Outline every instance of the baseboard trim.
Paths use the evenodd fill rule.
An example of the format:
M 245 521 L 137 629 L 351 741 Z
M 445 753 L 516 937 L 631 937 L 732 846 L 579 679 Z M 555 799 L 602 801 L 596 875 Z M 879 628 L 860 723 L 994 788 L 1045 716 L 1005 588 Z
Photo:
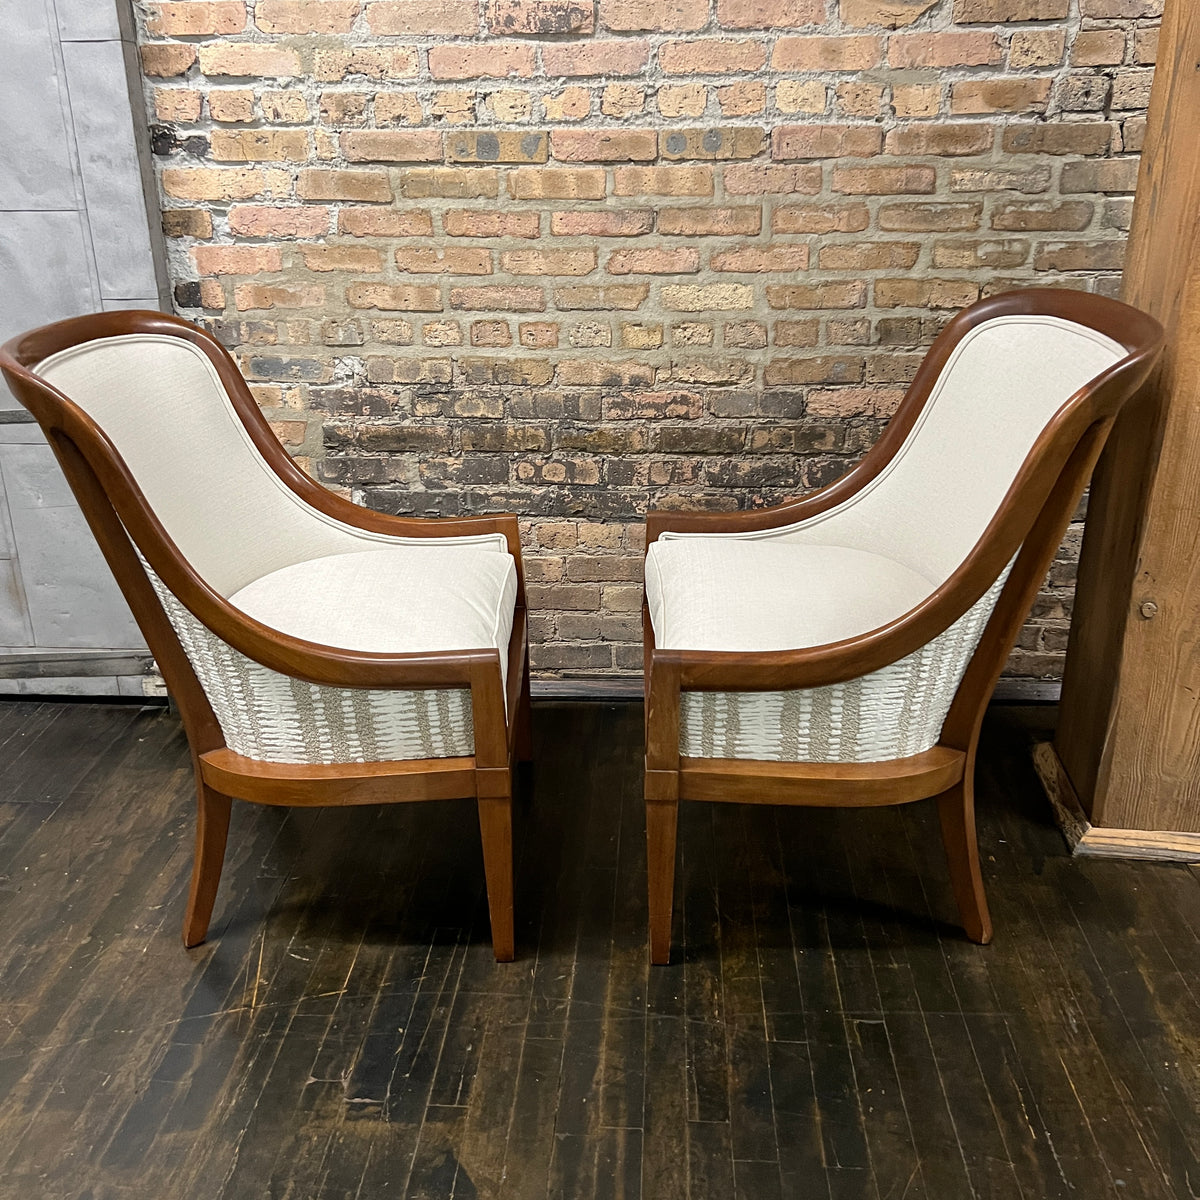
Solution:
M 1154 831 L 1118 828 L 1099 828 L 1091 824 L 1052 743 L 1035 743 L 1033 751 L 1034 766 L 1054 812 L 1055 818 L 1073 854 L 1077 856 L 1120 858 L 1153 861 L 1200 862 L 1200 833 L 1176 831 Z

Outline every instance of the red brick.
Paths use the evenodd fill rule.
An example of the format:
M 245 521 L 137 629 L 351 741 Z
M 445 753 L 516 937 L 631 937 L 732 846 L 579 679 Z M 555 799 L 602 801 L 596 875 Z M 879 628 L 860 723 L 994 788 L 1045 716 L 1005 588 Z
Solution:
M 1021 77 L 986 80 L 966 80 L 951 84 L 951 113 L 1030 112 L 1043 112 L 1050 96 L 1051 79 Z
M 317 50 L 314 55 L 313 75 L 318 80 L 332 82 L 359 75 L 378 81 L 411 78 L 417 74 L 419 62 L 416 49 L 408 47 L 394 48 L 344 45 Z
M 833 356 L 817 357 L 808 356 L 798 359 L 773 359 L 764 370 L 764 384 L 768 386 L 817 384 L 822 383 L 856 383 L 861 381 L 863 376 L 863 359 L 859 356 Z
M 597 252 L 593 249 L 537 250 L 524 250 L 506 251 L 501 254 L 501 268 L 511 274 L 526 275 L 581 276 L 591 273 L 597 266 Z
M 505 311 L 543 311 L 546 306 L 544 291 L 537 287 L 501 285 L 483 285 L 472 287 L 458 287 L 450 289 L 450 304 L 452 308 L 462 310 Z
M 987 124 L 931 124 L 914 124 L 890 130 L 885 140 L 885 153 L 899 157 L 922 156 L 966 156 L 989 153 L 994 145 L 995 127 Z
M 167 44 L 147 44 L 140 48 L 143 73 L 148 77 L 167 78 L 184 75 L 196 60 L 196 49 L 190 45 Z
M 407 211 L 369 207 L 343 207 L 339 213 L 338 226 L 341 233 L 359 237 L 433 237 L 432 217 L 428 211 L 414 209 Z
M 470 341 L 472 346 L 497 347 L 508 346 L 512 344 L 511 328 L 508 322 L 503 320 L 483 320 L 472 322 L 470 328 Z
M 179 208 L 181 209 L 164 209 L 162 215 L 162 226 L 165 237 L 171 238 L 194 237 L 199 238 L 212 238 L 212 223 L 211 214 L 205 209 Z
M 403 247 L 396 250 L 394 256 L 397 268 L 401 273 L 434 274 L 487 275 L 492 273 L 491 254 L 488 250 L 454 246 L 447 246 L 443 248 L 427 247 Z
M 921 249 L 920 243 L 877 241 L 863 243 L 844 243 L 828 244 L 821 247 L 818 254 L 818 265 L 823 270 L 836 270 L 847 271 L 910 268 L 915 265 Z
M 278 169 L 217 168 L 164 168 L 162 175 L 162 187 L 167 196 L 181 199 L 223 201 L 252 198 L 268 192 L 278 195 L 290 189 L 290 173 Z
M 1059 190 L 1064 193 L 1098 192 L 1113 193 L 1131 193 L 1135 191 L 1138 173 L 1138 161 L 1134 159 L 1114 159 L 1088 162 L 1067 162 L 1063 166 Z
M 967 231 L 979 228 L 982 211 L 982 203 L 925 203 L 904 203 L 881 204 L 876 217 L 880 231 L 918 232 L 957 231 Z
M 610 284 L 606 285 L 581 285 L 554 288 L 554 303 L 561 310 L 612 310 L 631 311 L 637 309 L 649 295 L 649 285 Z
M 1161 16 L 1163 11 L 1163 0 L 1081 0 L 1080 9 L 1081 17 L 1098 19 L 1129 19 Z
M 953 19 L 955 23 L 993 23 L 1066 19 L 1069 12 L 1070 0 L 954 0 Z
M 806 411 L 809 416 L 851 418 L 864 416 L 885 419 L 892 415 L 905 395 L 901 388 L 870 387 L 826 389 L 814 388 L 806 393 Z
M 959 309 L 973 302 L 979 297 L 979 285 L 972 281 L 943 279 L 877 279 L 874 285 L 875 305 L 880 308 L 911 307 L 923 309 Z
M 1106 155 L 1112 147 L 1115 126 L 1106 122 L 1068 122 L 1070 123 L 1008 125 L 1004 131 L 1002 147 L 1006 154 L 1038 154 L 1100 156 Z
M 347 288 L 346 299 L 351 308 L 390 311 L 436 312 L 442 309 L 439 286 L 435 285 L 391 285 L 364 282 L 352 284 Z
M 939 269 L 952 268 L 967 270 L 988 269 L 1010 269 L 1024 264 L 1028 259 L 1031 243 L 1022 239 L 998 239 L 988 240 L 954 239 L 939 241 L 934 245 L 931 258 L 932 266 Z
M 498 171 L 479 167 L 442 167 L 438 168 L 410 168 L 400 172 L 398 187 L 400 194 L 410 199 L 435 197 L 458 198 L 495 198 L 498 194 Z
M 855 71 L 868 70 L 881 65 L 882 40 L 876 36 L 862 35 L 846 36 L 784 36 L 777 39 L 771 62 L 773 69 L 783 71 Z
M 882 148 L 883 136 L 879 127 L 863 125 L 814 125 L 778 126 L 772 133 L 772 158 L 777 159 L 821 159 L 839 157 L 867 157 L 879 154 Z
M 883 194 L 924 194 L 934 192 L 936 187 L 936 174 L 933 167 L 918 165 L 905 166 L 871 167 L 834 167 L 832 187 L 835 192 L 858 195 Z
M 557 324 L 550 322 L 520 322 L 519 327 L 519 341 L 521 346 L 529 348 L 553 348 L 559 345 L 559 328 Z
M 1100 29 L 1096 30 L 1082 30 L 1078 32 L 1073 43 L 1070 55 L 1071 66 L 1095 66 L 1118 65 L 1123 61 L 1125 50 L 1125 34 L 1123 30 L 1111 29 Z
M 433 130 L 421 131 L 359 130 L 340 134 L 342 155 L 350 162 L 376 161 L 381 162 L 428 162 L 441 161 L 443 150 L 441 133 Z
M 791 193 L 814 194 L 820 192 L 822 184 L 822 168 L 816 165 L 804 165 L 790 166 L 760 163 L 730 165 L 724 169 L 724 185 L 726 193 L 732 195 L 757 195 Z
M 601 168 L 594 168 L 524 167 L 508 173 L 508 187 L 510 195 L 517 199 L 575 199 L 584 200 L 604 198 L 606 186 L 605 171 Z
M 699 272 L 699 251 L 691 247 L 672 249 L 651 247 L 616 251 L 609 256 L 606 268 L 608 273 L 616 275 L 643 274 L 686 274 Z
M 358 11 L 358 0 L 258 0 L 255 9 L 255 24 L 266 33 L 332 34 L 349 32 Z
M 198 120 L 200 116 L 202 100 L 202 93 L 194 89 L 174 87 L 164 88 L 154 88 L 155 115 L 161 121 L 171 123 L 192 123 Z
M 466 209 L 447 211 L 443 216 L 443 227 L 446 234 L 453 237 L 477 237 L 486 238 L 513 237 L 530 239 L 538 237 L 540 232 L 540 213 L 524 211 L 499 211 Z
M 208 94 L 209 113 L 214 121 L 229 123 L 248 123 L 254 120 L 254 106 L 255 96 L 253 90 L 248 88 L 238 89 L 213 89 Z
M 529 44 L 491 43 L 474 45 L 458 43 L 434 45 L 428 52 L 430 74 L 435 79 L 465 79 L 485 77 L 531 77 L 534 69 L 534 49 Z
M 933 6 L 938 0 L 839 0 L 839 15 L 844 24 L 858 28 L 877 26 L 895 28 L 910 25 Z
M 866 303 L 866 283 L 860 280 L 822 282 L 814 284 L 767 286 L 766 291 L 768 303 L 772 309 L 844 309 L 863 308 Z
M 553 156 L 560 161 L 652 161 L 657 155 L 657 134 L 649 130 L 587 130 L 557 129 L 552 131 L 550 137 Z
M 738 126 L 724 127 L 709 126 L 697 129 L 664 129 L 659 133 L 660 156 L 669 160 L 699 159 L 712 161 L 755 158 L 762 149 L 765 139 L 765 130 L 759 127 Z
M 277 285 L 243 284 L 235 288 L 235 307 L 240 311 L 282 308 L 310 308 L 323 306 L 325 302 L 325 288 L 318 285 Z
M 242 2 L 187 0 L 187 2 L 163 2 L 151 4 L 146 29 L 149 34 L 156 36 L 198 36 L 240 33 L 246 28 L 246 5 Z
M 718 272 L 733 272 L 760 273 L 807 270 L 809 266 L 809 247 L 805 245 L 788 245 L 779 244 L 771 246 L 745 246 L 728 249 L 713 254 L 710 263 L 711 270 Z
M 384 35 L 438 35 L 475 34 L 478 30 L 478 11 L 476 5 L 456 0 L 380 0 L 366 5 L 367 24 L 372 33 Z
M 1038 247 L 1034 261 L 1034 270 L 1080 271 L 1117 270 L 1122 269 L 1125 252 L 1125 243 L 1121 240 L 1100 242 L 1070 242 L 1044 243 Z
M 214 130 L 210 139 L 210 153 L 213 160 L 219 162 L 287 161 L 299 162 L 308 160 L 310 152 L 307 132 L 301 130 Z
M 660 46 L 658 55 L 661 68 L 666 74 L 715 74 L 759 71 L 766 61 L 765 43 L 755 40 L 736 40 L 724 38 L 707 38 L 695 40 L 669 41 Z
M 717 17 L 719 24 L 726 28 L 740 29 L 744 28 L 765 29 L 789 28 L 812 24 L 819 24 L 825 19 L 825 6 L 822 0 L 717 0 Z
M 230 209 L 228 217 L 230 231 L 236 235 L 248 237 L 282 237 L 307 238 L 319 236 L 328 232 L 331 212 L 328 208 L 311 206 L 291 207 L 248 205 L 235 205 Z
M 192 247 L 191 256 L 200 274 L 217 275 L 249 275 L 280 271 L 283 267 L 280 247 L 249 245 L 207 245 Z
M 307 246 L 301 251 L 305 265 L 309 270 L 321 272 L 347 271 L 366 274 L 379 272 L 382 268 L 382 258 L 379 250 L 372 247 L 351 244 L 347 245 L 336 245 Z
M 201 71 L 207 76 L 288 77 L 299 75 L 301 71 L 300 59 L 296 51 L 270 43 L 241 43 L 220 41 L 200 46 L 198 52 Z
M 545 162 L 548 157 L 547 135 L 541 132 L 523 131 L 466 130 L 445 134 L 446 160 L 454 162 L 499 163 L 528 163 Z
M 852 204 L 827 204 L 776 208 L 772 215 L 772 233 L 808 233 L 859 232 L 867 228 L 870 220 L 870 213 L 865 204 L 856 203 Z
M 738 207 L 709 207 L 669 208 L 660 210 L 658 217 L 658 232 L 663 235 L 706 236 L 756 235 L 761 231 L 762 211 L 758 206 Z
M 620 39 L 595 41 L 550 43 L 542 47 L 542 60 L 545 73 L 548 77 L 574 77 L 608 75 L 633 75 L 644 71 L 649 60 L 650 47 L 647 41 L 640 39 Z
M 376 201 L 384 202 L 392 199 L 391 187 L 386 173 L 366 170 L 345 170 L 329 168 L 307 168 L 300 171 L 296 189 L 297 195 L 304 199 L 319 200 Z
M 1091 225 L 1095 206 L 1089 201 L 1042 202 L 1034 201 L 1011 201 L 997 204 L 992 213 L 991 224 L 993 229 L 1020 231 L 1081 231 Z
M 1003 49 L 997 34 L 972 31 L 904 34 L 893 35 L 888 42 L 888 62 L 892 67 L 903 68 L 938 67 L 964 67 L 996 64 L 1003 61 Z
M 713 168 L 706 166 L 654 166 L 650 167 L 616 167 L 613 173 L 613 191 L 616 196 L 713 196 Z
M 600 0 L 599 8 L 601 24 L 611 30 L 618 32 L 661 31 L 690 31 L 702 28 L 709 20 L 709 0 Z
M 778 346 L 801 346 L 812 347 L 818 344 L 820 329 L 820 322 L 813 319 L 800 321 L 777 321 L 774 326 L 774 344 Z
M 551 214 L 551 233 L 558 236 L 609 237 L 628 237 L 646 235 L 654 229 L 654 212 L 646 209 L 605 209 L 600 211 L 560 211 Z
M 594 13 L 591 1 L 575 0 L 488 0 L 485 11 L 488 30 L 494 34 L 525 34 L 536 35 L 559 34 L 590 34 L 594 28 Z

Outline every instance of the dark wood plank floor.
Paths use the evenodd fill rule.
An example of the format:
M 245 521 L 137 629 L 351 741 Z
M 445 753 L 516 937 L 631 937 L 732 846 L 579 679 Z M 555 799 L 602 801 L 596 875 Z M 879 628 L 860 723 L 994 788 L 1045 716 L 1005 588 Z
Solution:
M 192 784 L 179 725 L 165 710 L 8 702 L 0 706 L 0 1197 L 27 1200 L 150 1198 L 599 1197 L 829 1198 L 1186 1197 L 1200 1192 L 1200 882 L 1188 867 L 1070 860 L 1028 767 L 1028 742 L 1054 710 L 993 710 L 980 756 L 981 835 L 998 939 L 979 949 L 957 934 L 931 807 L 851 812 L 688 805 L 683 816 L 674 966 L 650 970 L 646 961 L 640 707 L 632 704 L 538 704 L 536 788 L 519 813 L 518 962 L 498 967 L 490 957 L 477 831 L 471 803 L 296 813 L 238 806 L 211 942 L 190 953 L 177 940 L 190 857 Z

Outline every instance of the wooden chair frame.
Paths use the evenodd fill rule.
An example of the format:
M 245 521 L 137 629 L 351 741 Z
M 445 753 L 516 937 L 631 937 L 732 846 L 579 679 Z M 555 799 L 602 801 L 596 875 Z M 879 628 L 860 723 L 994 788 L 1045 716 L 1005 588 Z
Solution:
M 529 670 L 524 582 L 516 515 L 429 519 L 393 517 L 350 503 L 317 484 L 299 469 L 276 439 L 230 355 L 211 335 L 186 321 L 156 312 L 122 311 L 69 319 L 18 336 L 0 348 L 0 368 L 14 394 L 38 419 L 179 708 L 193 757 L 198 801 L 195 858 L 182 936 L 188 948 L 205 941 L 221 872 L 233 797 L 260 804 L 297 806 L 352 805 L 474 797 L 477 801 L 495 958 L 500 962 L 514 959 L 512 803 L 514 764 L 531 758 Z M 202 350 L 216 370 L 242 423 L 271 469 L 301 499 L 328 516 L 370 532 L 413 538 L 498 533 L 504 536 L 517 568 L 516 612 L 508 649 L 507 706 L 499 652 L 493 648 L 451 652 L 379 654 L 334 648 L 292 637 L 249 618 L 210 587 L 183 557 L 155 515 L 110 439 L 82 409 L 28 368 L 52 354 L 83 342 L 127 334 L 158 334 L 184 338 Z M 474 756 L 324 765 L 279 764 L 247 758 L 230 750 L 202 687 L 138 559 L 135 546 L 172 593 L 213 633 L 264 667 L 315 684 L 344 688 L 399 689 L 459 688 L 471 690 Z
M 793 502 L 766 509 L 720 514 L 650 512 L 647 519 L 647 548 L 666 531 L 715 533 L 773 529 L 815 516 L 854 495 L 884 469 L 905 442 L 950 355 L 967 332 L 985 321 L 1008 315 L 1047 315 L 1090 326 L 1126 347 L 1128 354 L 1067 400 L 1041 433 L 984 533 L 958 569 L 924 601 L 890 624 L 836 643 L 789 651 L 718 652 L 657 649 L 647 606 L 643 605 L 645 647 L 647 835 L 651 962 L 669 962 L 679 801 L 683 800 L 844 807 L 902 804 L 936 796 L 953 890 L 966 934 L 982 944 L 993 937 L 975 835 L 973 776 L 977 742 L 984 711 L 1015 638 L 1035 598 L 1120 407 L 1146 380 L 1161 350 L 1163 330 L 1154 319 L 1119 302 L 1090 294 L 1048 289 L 1031 289 L 987 298 L 958 314 L 933 343 L 900 406 L 876 444 L 855 467 L 828 487 Z M 983 595 L 1015 555 L 1016 560 L 954 698 L 937 744 L 923 753 L 891 761 L 856 763 L 804 763 L 688 757 L 680 755 L 680 691 L 780 691 L 829 685 L 874 672 L 913 653 L 949 627 Z

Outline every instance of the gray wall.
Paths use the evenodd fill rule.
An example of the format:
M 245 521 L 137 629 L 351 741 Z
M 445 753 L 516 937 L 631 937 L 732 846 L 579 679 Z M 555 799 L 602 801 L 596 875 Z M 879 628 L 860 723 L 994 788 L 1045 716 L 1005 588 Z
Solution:
M 0 0 L 0 302 L 0 340 L 45 322 L 102 309 L 168 308 L 158 211 L 147 208 L 149 174 L 136 45 L 127 0 Z M 148 663 L 144 643 L 41 434 L 5 388 L 0 388 L 0 692 L 84 694 L 141 694 Z M 139 100 L 131 104 L 131 79 Z

